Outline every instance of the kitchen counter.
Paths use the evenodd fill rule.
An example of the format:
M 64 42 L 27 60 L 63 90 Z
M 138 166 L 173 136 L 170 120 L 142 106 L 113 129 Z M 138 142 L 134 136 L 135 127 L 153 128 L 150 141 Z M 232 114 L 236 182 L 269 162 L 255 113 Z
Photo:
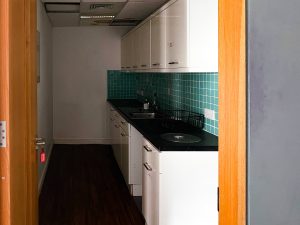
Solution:
M 127 122 L 134 126 L 143 136 L 147 139 L 160 151 L 218 151 L 218 137 L 198 128 L 193 127 L 189 125 L 189 129 L 177 130 L 176 131 L 168 129 L 162 126 L 162 119 L 134 119 L 130 118 L 130 113 L 139 111 L 142 107 L 142 103 L 135 99 L 125 99 L 127 100 L 119 99 L 110 99 L 112 100 L 107 100 L 113 107 L 116 110 L 120 113 L 123 118 L 127 120 Z M 197 136 L 201 138 L 201 142 L 191 143 L 179 143 L 167 141 L 161 138 L 160 134 L 167 133 L 176 133 L 184 133 L 193 135 Z

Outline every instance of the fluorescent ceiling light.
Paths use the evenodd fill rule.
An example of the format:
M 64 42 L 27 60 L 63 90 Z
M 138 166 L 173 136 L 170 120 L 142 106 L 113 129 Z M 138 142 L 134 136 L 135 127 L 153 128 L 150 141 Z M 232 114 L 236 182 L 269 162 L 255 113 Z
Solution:
M 99 15 L 81 15 L 80 18 L 83 19 L 112 19 L 116 16 Z
M 76 3 L 45 3 L 45 8 L 48 13 L 79 13 L 80 11 L 80 4 Z

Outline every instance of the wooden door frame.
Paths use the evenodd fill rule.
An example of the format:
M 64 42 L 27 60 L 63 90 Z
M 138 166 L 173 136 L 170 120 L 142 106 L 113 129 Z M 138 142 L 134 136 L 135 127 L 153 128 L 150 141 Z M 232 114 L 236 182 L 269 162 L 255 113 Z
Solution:
M 32 107 L 36 104 L 36 100 L 32 99 L 34 89 L 36 61 L 35 57 L 36 33 L 36 0 L 1 0 L 0 6 L 0 120 L 8 120 L 8 147 L 0 150 L 0 177 L 4 177 L 0 181 L 0 225 L 37 225 L 37 195 L 36 170 L 33 166 L 36 158 L 32 151 L 33 142 L 32 138 L 36 128 L 34 121 L 35 114 Z M 245 20 L 245 0 L 238 1 L 228 0 L 219 0 L 219 174 L 220 196 L 220 208 L 219 217 L 220 225 L 246 225 L 246 53 Z
M 220 206 L 219 217 L 219 225 L 246 225 L 246 9 L 245 4 L 246 0 L 219 0 L 219 189 L 219 201 Z
M 36 0 L 1 0 L 0 5 L 0 90 L 0 120 L 5 120 L 7 123 L 7 148 L 0 148 L 0 175 L 3 179 L 0 179 L 0 225 L 37 225 L 37 201 L 38 197 L 37 193 L 37 160 L 35 148 L 34 138 L 36 134 L 36 28 L 36 19 L 37 15 L 36 6 Z

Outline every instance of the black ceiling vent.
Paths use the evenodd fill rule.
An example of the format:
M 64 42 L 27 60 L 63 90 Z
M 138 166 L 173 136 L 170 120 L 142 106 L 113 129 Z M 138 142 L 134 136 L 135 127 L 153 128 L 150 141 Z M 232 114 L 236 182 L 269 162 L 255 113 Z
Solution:
M 115 19 L 115 21 L 114 19 L 110 25 L 111 26 L 135 26 L 141 22 L 141 20 L 131 19 Z
M 90 10 L 101 9 L 113 9 L 114 5 L 113 7 L 113 4 L 107 4 L 99 3 L 95 3 L 90 5 Z

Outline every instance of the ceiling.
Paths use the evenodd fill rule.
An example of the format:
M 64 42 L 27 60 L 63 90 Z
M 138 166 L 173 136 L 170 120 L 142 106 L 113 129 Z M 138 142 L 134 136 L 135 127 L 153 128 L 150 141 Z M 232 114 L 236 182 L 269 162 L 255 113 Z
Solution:
M 169 0 L 41 0 L 44 4 L 47 13 L 53 26 L 57 27 L 72 26 L 89 26 L 93 25 L 100 26 L 135 26 L 168 1 Z

